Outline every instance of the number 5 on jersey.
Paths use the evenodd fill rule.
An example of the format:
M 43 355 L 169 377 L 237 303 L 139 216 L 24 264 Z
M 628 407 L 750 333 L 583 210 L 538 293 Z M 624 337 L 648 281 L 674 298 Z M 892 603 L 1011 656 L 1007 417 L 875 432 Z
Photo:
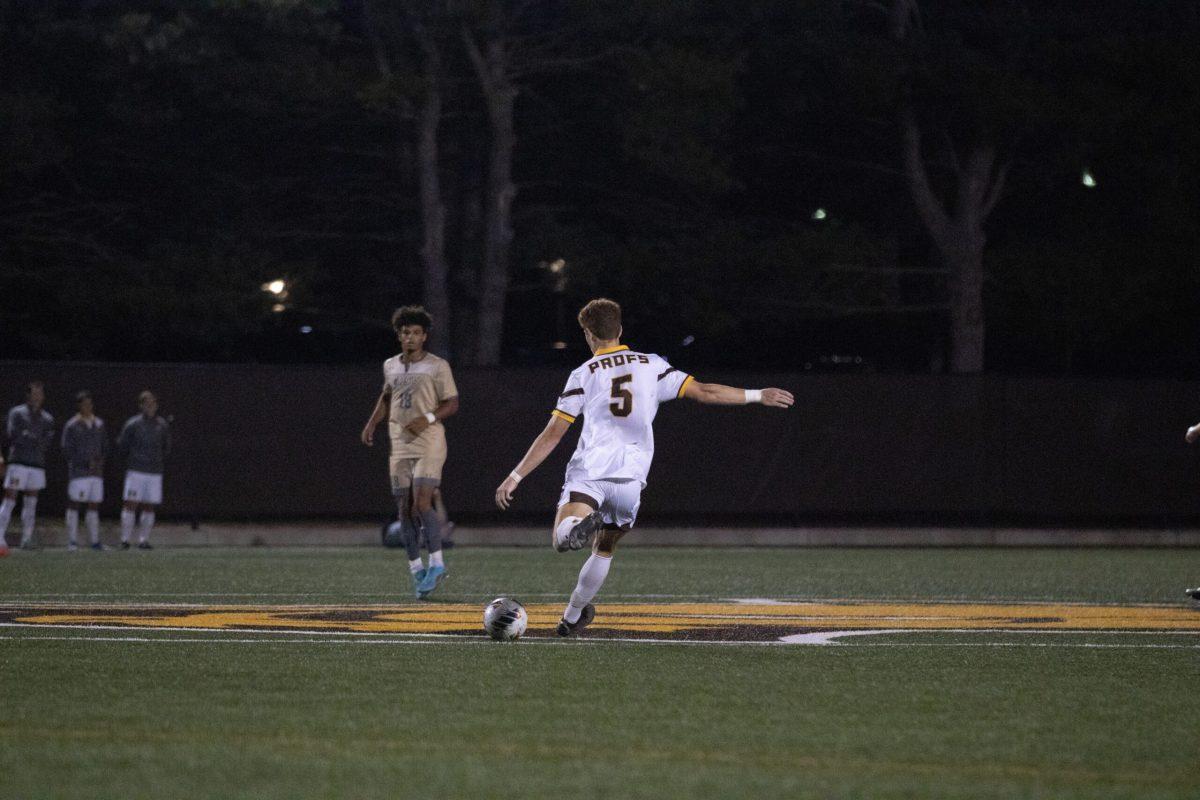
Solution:
M 632 414 L 633 396 L 629 389 L 623 388 L 623 384 L 632 381 L 632 374 L 626 374 L 612 378 L 611 395 L 616 402 L 611 403 L 609 407 L 612 414 L 617 417 L 625 417 Z

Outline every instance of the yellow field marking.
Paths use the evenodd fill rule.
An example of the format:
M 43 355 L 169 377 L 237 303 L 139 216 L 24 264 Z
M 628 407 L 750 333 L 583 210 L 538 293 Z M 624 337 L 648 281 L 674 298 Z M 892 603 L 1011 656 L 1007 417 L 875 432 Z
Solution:
M 1047 603 L 1013 604 L 799 602 L 784 604 L 694 603 L 615 604 L 598 606 L 594 629 L 645 634 L 706 634 L 712 638 L 762 637 L 816 630 L 953 630 L 1116 631 L 1200 631 L 1200 613 L 1185 607 L 1071 605 Z M 166 606 L 27 606 L 0 608 L 0 621 L 33 625 L 111 625 L 135 628 L 252 629 L 378 633 L 471 633 L 481 631 L 483 606 L 471 604 L 423 604 L 396 606 L 247 606 L 225 605 L 181 608 Z M 532 631 L 553 629 L 560 617 L 562 605 L 532 604 L 527 607 Z

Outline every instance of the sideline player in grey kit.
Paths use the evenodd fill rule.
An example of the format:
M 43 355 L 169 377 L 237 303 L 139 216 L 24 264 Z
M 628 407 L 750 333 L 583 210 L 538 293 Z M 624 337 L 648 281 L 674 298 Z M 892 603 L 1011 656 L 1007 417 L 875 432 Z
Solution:
M 22 526 L 21 545 L 22 549 L 32 549 L 38 492 L 45 487 L 45 454 L 54 436 L 54 420 L 42 407 L 44 400 L 44 385 L 40 380 L 28 383 L 26 403 L 14 407 L 8 413 L 6 431 L 10 443 L 9 462 L 4 478 L 4 493 L 0 508 L 0 555 L 8 554 L 3 535 L 7 530 L 19 494 L 23 494 L 21 521 Z
M 139 394 L 138 401 L 141 412 L 128 420 L 124 425 L 118 438 L 118 449 L 125 458 L 127 470 L 123 494 L 124 501 L 121 516 L 121 549 L 129 549 L 136 517 L 139 549 L 152 549 L 148 539 L 155 521 L 156 507 L 162 503 L 162 481 L 165 459 L 170 450 L 170 434 L 168 421 L 157 415 L 158 406 L 156 397 L 148 390 Z
M 61 444 L 68 466 L 68 500 L 65 518 L 69 550 L 76 550 L 80 507 L 87 504 L 85 519 L 91 548 L 98 551 L 103 549 L 99 537 L 99 505 L 103 500 L 103 465 L 108 452 L 108 437 L 103 421 L 94 414 L 93 399 L 90 391 L 82 390 L 76 394 L 78 413 L 64 425 Z

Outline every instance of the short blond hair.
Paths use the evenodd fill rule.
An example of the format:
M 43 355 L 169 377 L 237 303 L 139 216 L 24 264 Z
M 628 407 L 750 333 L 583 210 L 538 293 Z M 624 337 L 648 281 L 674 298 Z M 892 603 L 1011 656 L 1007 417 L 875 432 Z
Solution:
M 614 340 L 620 336 L 622 326 L 620 305 L 614 301 L 606 298 L 597 298 L 588 302 L 580 311 L 578 315 L 579 324 L 599 340 Z

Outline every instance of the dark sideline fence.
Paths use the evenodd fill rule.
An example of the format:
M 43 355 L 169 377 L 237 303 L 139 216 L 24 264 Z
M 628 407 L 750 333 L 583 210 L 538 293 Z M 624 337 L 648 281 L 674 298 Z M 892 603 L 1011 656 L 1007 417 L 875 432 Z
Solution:
M 684 401 L 664 406 L 656 423 L 656 455 L 640 518 L 648 524 L 694 523 L 1093 524 L 1162 526 L 1200 522 L 1200 449 L 1184 445 L 1183 432 L 1200 417 L 1200 384 L 1175 381 L 1115 381 L 891 375 L 824 376 L 701 372 L 698 378 L 740 385 L 788 387 L 798 398 L 793 410 L 703 407 Z M 365 448 L 357 438 L 382 382 L 378 367 L 1 362 L 0 397 L 4 410 L 22 401 L 26 380 L 43 379 L 58 431 L 75 410 L 71 398 L 80 387 L 90 389 L 112 437 L 136 410 L 135 395 L 146 387 L 159 394 L 162 413 L 174 416 L 175 449 L 168 463 L 163 517 L 244 520 L 383 517 L 391 506 L 386 477 L 386 432 L 381 426 L 374 448 Z M 447 425 L 450 453 L 443 484 L 455 518 L 478 523 L 545 521 L 550 516 L 577 432 L 573 430 L 554 455 L 520 486 L 515 510 L 505 517 L 492 506 L 493 491 L 544 424 L 566 377 L 565 371 L 510 369 L 457 370 L 462 409 Z M 49 456 L 48 485 L 38 509 L 60 514 L 67 484 L 63 459 L 56 442 Z M 106 514 L 115 514 L 124 468 L 114 457 L 106 469 Z

